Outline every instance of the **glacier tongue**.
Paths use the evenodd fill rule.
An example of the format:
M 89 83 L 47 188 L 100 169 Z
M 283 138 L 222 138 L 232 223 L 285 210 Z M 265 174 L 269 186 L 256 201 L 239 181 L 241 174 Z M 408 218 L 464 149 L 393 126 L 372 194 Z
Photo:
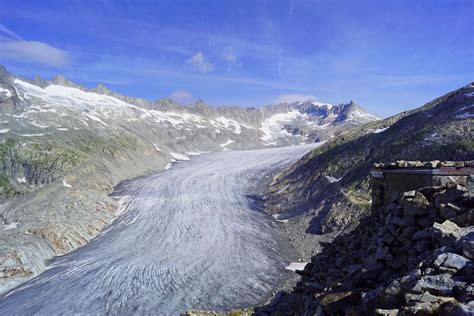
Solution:
M 263 174 L 281 167 L 296 160 L 314 146 L 305 145 L 271 149 L 214 153 L 199 156 L 179 164 L 167 171 L 125 182 L 114 194 L 122 203 L 122 212 L 105 232 L 85 246 L 54 261 L 48 270 L 2 297 L 0 303 L 0 314 L 90 314 L 156 314 L 175 315 L 191 308 L 221 310 L 260 303 L 287 275 L 284 269 L 294 258 L 286 237 L 270 216 L 252 208 L 252 201 L 247 197 L 256 194 L 255 189 Z

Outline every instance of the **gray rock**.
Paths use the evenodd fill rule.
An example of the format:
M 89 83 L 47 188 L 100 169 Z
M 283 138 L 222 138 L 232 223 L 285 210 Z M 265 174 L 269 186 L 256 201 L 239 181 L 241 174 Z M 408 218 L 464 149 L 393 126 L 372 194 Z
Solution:
M 430 168 L 432 169 L 437 168 L 440 162 L 439 160 L 432 160 L 434 161 L 425 162 L 424 165 L 425 168 Z
M 398 315 L 399 310 L 397 309 L 375 309 L 374 313 L 375 315 L 384 316 L 394 316 Z
M 460 316 L 473 316 L 474 314 L 474 302 L 470 302 L 466 304 L 454 301 L 449 303 L 445 304 L 440 308 L 439 315 L 444 316 L 453 316 L 451 315 Z
M 470 260 L 464 257 L 454 253 L 451 253 L 447 252 L 449 253 L 444 253 L 439 255 L 434 261 L 434 265 L 439 268 L 441 267 L 450 268 L 457 270 L 459 270 L 463 268 Z
M 439 208 L 441 204 L 446 204 L 452 202 L 453 202 L 466 192 L 468 192 L 466 188 L 458 184 L 457 184 L 446 190 L 438 194 L 435 199 L 435 206 Z
M 430 275 L 424 276 L 416 283 L 415 288 L 421 290 L 422 292 L 427 291 L 431 293 L 436 295 L 447 296 L 451 296 L 456 282 L 452 279 L 450 274 L 442 274 L 431 276 Z
M 442 218 L 446 219 L 450 219 L 456 216 L 457 214 L 456 210 L 444 204 L 443 203 L 440 207 L 440 208 L 439 212 Z M 449 203 L 448 204 L 449 206 Z
M 460 230 L 460 227 L 455 224 L 455 223 L 448 220 L 447 220 L 442 223 L 441 224 L 436 222 L 433 224 L 433 228 L 435 232 L 439 233 L 441 238 L 452 238 L 456 239 L 456 237 Z
M 460 241 L 462 249 L 462 255 L 472 260 L 474 260 L 474 232 L 470 232 L 461 238 Z

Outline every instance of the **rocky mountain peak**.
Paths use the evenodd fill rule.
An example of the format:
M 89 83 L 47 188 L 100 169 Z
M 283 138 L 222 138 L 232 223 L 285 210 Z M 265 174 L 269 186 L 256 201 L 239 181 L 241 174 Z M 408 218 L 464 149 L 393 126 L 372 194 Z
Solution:
M 201 113 L 205 114 L 209 114 L 212 110 L 211 106 L 207 104 L 207 103 L 200 99 L 195 102 L 195 103 L 191 105 L 191 109 L 192 108 L 198 112 Z
M 44 88 L 48 86 L 50 84 L 48 80 L 45 79 L 38 75 L 33 79 L 32 83 L 40 87 Z
M 79 85 L 78 85 L 71 81 L 66 79 L 64 76 L 60 75 L 55 75 L 51 81 L 52 84 L 67 87 L 75 88 L 83 90 L 85 90 L 85 88 Z
M 90 91 L 98 93 L 100 94 L 109 95 L 113 93 L 112 91 L 107 88 L 104 84 L 100 83 Z
M 0 79 L 2 78 L 9 77 L 11 76 L 7 69 L 2 65 L 0 65 Z

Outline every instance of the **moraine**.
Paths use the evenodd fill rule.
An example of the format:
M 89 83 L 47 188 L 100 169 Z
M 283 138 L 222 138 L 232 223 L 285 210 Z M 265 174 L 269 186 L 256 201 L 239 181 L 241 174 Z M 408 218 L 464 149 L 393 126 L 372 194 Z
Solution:
M 246 151 L 230 151 L 203 155 L 174 165 L 170 170 L 122 183 L 114 194 L 123 204 L 123 211 L 104 233 L 85 246 L 67 255 L 56 258 L 45 272 L 3 296 L 0 301 L 0 314 L 69 314 L 73 313 L 112 314 L 165 314 L 174 315 L 189 309 L 223 310 L 261 303 L 288 275 L 284 268 L 294 257 L 286 236 L 273 218 L 254 208 L 251 198 L 264 175 L 295 161 L 315 145 Z

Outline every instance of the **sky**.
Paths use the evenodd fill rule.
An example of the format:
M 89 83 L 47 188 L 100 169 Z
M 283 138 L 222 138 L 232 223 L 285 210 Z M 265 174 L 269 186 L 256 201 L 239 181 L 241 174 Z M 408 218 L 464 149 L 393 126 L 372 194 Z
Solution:
M 0 0 L 0 63 L 13 73 L 31 78 L 37 75 L 47 78 L 60 74 L 77 83 L 90 87 L 103 83 L 109 88 L 122 94 L 152 100 L 169 97 L 184 105 L 201 99 L 213 105 L 259 106 L 279 102 L 312 99 L 333 104 L 355 101 L 370 112 L 383 117 L 420 106 L 437 97 L 474 81 L 474 0 L 392 0 L 312 1 L 284 0 L 194 1 L 190 0 L 124 1 L 48 1 L 22 1 Z

